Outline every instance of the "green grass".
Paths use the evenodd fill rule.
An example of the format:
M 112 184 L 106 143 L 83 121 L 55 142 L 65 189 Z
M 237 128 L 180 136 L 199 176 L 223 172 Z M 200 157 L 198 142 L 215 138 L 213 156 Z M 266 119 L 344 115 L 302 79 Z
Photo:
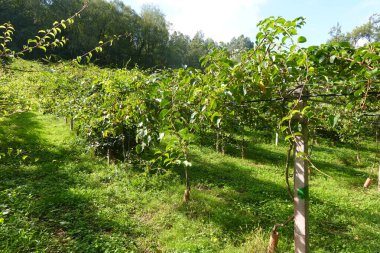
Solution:
M 137 169 L 121 164 L 107 166 L 105 160 L 87 154 L 81 143 L 73 135 L 63 121 L 53 117 L 25 111 L 0 119 L 1 152 L 6 154 L 0 161 L 0 252 L 265 252 L 270 231 L 274 224 L 284 222 L 292 213 L 292 203 L 288 197 L 283 176 L 286 147 L 260 143 L 253 144 L 249 147 L 246 160 L 230 155 L 221 156 L 209 148 L 194 147 L 191 157 L 193 164 L 190 173 L 192 185 L 192 200 L 186 204 L 181 201 L 184 188 L 183 170 L 178 169 L 163 175 L 147 175 Z M 332 178 L 325 177 L 313 169 L 310 184 L 310 241 L 312 252 L 377 252 L 380 238 L 380 197 L 375 186 L 364 190 L 362 186 L 369 173 L 374 179 L 376 170 L 370 171 L 376 152 L 374 143 L 367 143 L 361 150 L 361 163 L 355 160 L 355 151 L 345 146 L 317 145 L 313 151 L 313 159 L 316 166 Z M 291 252 L 293 248 L 293 228 L 290 224 L 280 230 L 279 252 Z M 13 148 L 8 156 L 8 147 Z

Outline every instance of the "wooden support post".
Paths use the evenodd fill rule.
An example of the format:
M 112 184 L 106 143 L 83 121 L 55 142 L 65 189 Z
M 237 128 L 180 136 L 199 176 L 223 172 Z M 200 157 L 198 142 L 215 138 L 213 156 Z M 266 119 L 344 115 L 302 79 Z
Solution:
M 107 151 L 107 165 L 110 165 L 111 161 L 110 154 L 110 149 L 108 146 Z
M 241 145 L 241 158 L 244 159 L 245 159 L 245 144 L 246 146 L 245 142 L 245 138 L 243 134 L 243 137 Z
M 379 165 L 378 178 L 378 190 L 380 193 L 380 162 L 379 160 Z
M 380 160 L 379 145 L 379 132 L 380 131 L 376 130 L 376 140 L 377 152 L 376 156 L 379 158 L 379 162 L 378 177 L 378 190 L 380 193 Z M 379 124 L 380 122 L 380 116 L 379 118 Z
M 295 249 L 295 253 L 309 253 L 309 237 L 308 218 L 309 214 L 308 201 L 309 190 L 308 185 L 308 162 L 305 158 L 308 153 L 308 131 L 307 120 L 299 116 L 298 121 L 300 123 L 302 136 L 295 136 L 294 145 L 295 145 L 294 172 L 294 233 Z M 306 105 L 306 102 L 301 100 L 298 105 L 298 109 L 301 111 Z
M 125 142 L 125 137 L 123 134 L 122 139 L 122 149 L 123 161 L 127 160 L 126 159 L 126 155 Z
M 216 141 L 215 146 L 217 154 L 219 151 L 219 140 L 220 142 L 219 138 L 220 140 L 219 134 L 220 136 L 219 131 L 220 130 L 217 130 L 216 137 Z
M 276 128 L 275 139 L 275 146 L 278 146 L 279 134 L 279 130 L 280 129 Z

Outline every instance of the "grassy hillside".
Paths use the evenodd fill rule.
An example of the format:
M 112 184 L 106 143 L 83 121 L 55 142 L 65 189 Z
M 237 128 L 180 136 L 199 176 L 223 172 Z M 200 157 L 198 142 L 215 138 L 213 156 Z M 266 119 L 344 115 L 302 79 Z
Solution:
M 124 164 L 107 165 L 106 161 L 92 156 L 75 137 L 62 119 L 31 112 L 21 112 L 0 119 L 0 136 L 2 157 L 0 161 L 0 252 L 265 252 L 270 231 L 274 224 L 284 222 L 292 213 L 292 203 L 288 198 L 283 174 L 286 150 L 285 146 L 276 147 L 272 144 L 256 143 L 250 146 L 245 160 L 229 155 L 222 156 L 209 148 L 195 147 L 191 157 L 193 164 L 190 173 L 192 184 L 192 200 L 188 203 L 183 203 L 184 179 L 183 171 L 177 170 L 160 175 L 153 175 Z M 379 193 L 374 185 L 369 189 L 363 189 L 363 184 L 368 174 L 375 178 L 376 170 L 372 170 L 375 159 L 376 147 L 374 143 L 368 143 L 360 148 L 361 162 L 356 161 L 356 151 L 347 146 L 332 146 L 327 143 L 314 146 L 313 157 L 316 166 L 331 177 L 325 176 L 313 169 L 310 184 L 310 228 L 312 252 L 377 252 L 380 238 L 380 202 Z M 280 230 L 279 252 L 292 252 L 293 228 L 290 224 Z

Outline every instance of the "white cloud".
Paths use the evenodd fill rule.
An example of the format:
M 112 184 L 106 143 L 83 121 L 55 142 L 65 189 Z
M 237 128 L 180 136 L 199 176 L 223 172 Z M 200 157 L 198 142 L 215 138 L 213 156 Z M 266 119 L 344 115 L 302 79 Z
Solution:
M 253 38 L 256 30 L 256 25 L 260 18 L 259 13 L 260 7 L 264 5 L 267 0 L 194 0 L 190 1 L 172 0 L 134 0 L 136 1 L 123 0 L 127 5 L 131 5 L 138 12 L 143 4 L 153 4 L 159 6 L 165 15 L 167 20 L 172 24 L 172 29 L 180 31 L 188 35 L 193 36 L 197 31 L 202 30 L 206 36 L 218 41 L 228 41 L 234 36 L 238 36 L 242 34 Z

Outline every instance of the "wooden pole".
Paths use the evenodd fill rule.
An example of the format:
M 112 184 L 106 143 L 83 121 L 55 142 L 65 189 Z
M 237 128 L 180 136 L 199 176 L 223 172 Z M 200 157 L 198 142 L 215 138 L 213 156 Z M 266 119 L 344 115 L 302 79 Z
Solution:
M 275 146 L 278 146 L 279 135 L 279 131 L 277 127 L 276 129 L 275 138 Z
M 308 195 L 309 190 L 308 187 L 308 163 L 305 157 L 308 153 L 308 131 L 307 120 L 301 116 L 299 116 L 298 121 L 300 124 L 302 136 L 295 136 L 295 140 L 294 145 L 295 145 L 294 172 L 294 231 L 295 253 L 309 253 L 309 235 L 308 218 L 309 214 L 308 205 Z M 298 108 L 300 111 L 306 106 L 306 102 L 301 100 L 298 104 Z
M 110 165 L 110 149 L 108 146 L 107 151 L 107 164 Z
M 379 165 L 378 178 L 378 190 L 380 193 L 380 162 L 379 160 Z
M 376 156 L 379 156 L 379 163 L 378 178 L 378 191 L 380 191 L 380 161 L 379 146 L 379 132 L 380 131 L 376 130 L 376 140 L 377 152 Z M 379 124 L 380 122 L 380 116 L 379 118 Z

